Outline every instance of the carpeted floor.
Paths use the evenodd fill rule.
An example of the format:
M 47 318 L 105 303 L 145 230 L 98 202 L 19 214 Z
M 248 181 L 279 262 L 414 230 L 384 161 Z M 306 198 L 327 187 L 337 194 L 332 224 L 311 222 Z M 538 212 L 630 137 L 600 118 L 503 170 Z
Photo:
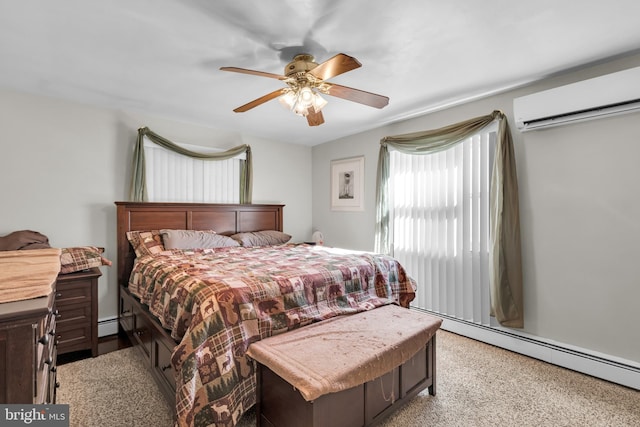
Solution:
M 640 392 L 613 384 L 503 350 L 441 330 L 438 334 L 437 347 L 437 396 L 429 396 L 425 391 L 410 402 L 396 414 L 385 421 L 382 427 L 465 426 L 572 426 L 609 427 L 640 426 Z M 58 370 L 59 383 L 58 403 L 70 403 L 71 427 L 173 426 L 171 414 L 166 402 L 139 358 L 136 349 L 128 348 L 90 359 L 86 359 L 60 366 Z M 255 426 L 255 414 L 252 408 L 240 421 L 239 427 Z

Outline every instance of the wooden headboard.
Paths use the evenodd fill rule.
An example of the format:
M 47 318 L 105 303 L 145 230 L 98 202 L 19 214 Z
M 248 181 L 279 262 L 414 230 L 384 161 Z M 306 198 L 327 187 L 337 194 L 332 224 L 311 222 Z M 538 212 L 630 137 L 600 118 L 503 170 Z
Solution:
M 164 229 L 212 230 L 220 234 L 230 235 L 235 233 L 265 230 L 274 230 L 283 231 L 283 205 L 237 204 L 172 203 L 130 202 L 115 202 L 117 209 L 117 263 L 118 283 L 127 286 L 135 255 L 126 235 L 127 231 L 146 231 Z

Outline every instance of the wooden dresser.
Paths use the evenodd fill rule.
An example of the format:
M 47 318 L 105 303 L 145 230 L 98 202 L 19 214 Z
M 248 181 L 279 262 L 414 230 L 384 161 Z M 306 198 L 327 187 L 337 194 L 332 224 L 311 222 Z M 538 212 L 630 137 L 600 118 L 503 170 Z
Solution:
M 16 403 L 54 404 L 56 399 L 56 351 L 55 338 L 56 328 L 55 307 L 55 291 L 48 296 L 15 302 L 0 303 L 0 403 Z
M 97 292 L 98 280 L 102 273 L 98 268 L 92 268 L 87 270 L 68 274 L 58 274 L 56 289 L 56 305 L 58 312 L 56 332 L 58 343 L 58 355 L 80 350 L 91 350 L 93 358 L 98 355 L 98 332 L 97 327 L 98 305 L 98 297 Z

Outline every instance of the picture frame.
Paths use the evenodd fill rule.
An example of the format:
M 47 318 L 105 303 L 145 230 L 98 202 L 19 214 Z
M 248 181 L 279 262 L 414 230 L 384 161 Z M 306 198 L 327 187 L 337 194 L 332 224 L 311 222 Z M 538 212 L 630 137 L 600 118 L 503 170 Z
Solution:
M 355 157 L 335 160 L 331 160 L 331 210 L 338 211 L 364 211 L 364 156 Z

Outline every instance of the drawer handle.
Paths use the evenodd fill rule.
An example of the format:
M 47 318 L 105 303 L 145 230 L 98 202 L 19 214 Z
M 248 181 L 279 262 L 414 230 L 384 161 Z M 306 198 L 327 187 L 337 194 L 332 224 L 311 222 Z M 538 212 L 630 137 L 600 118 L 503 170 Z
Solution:
M 172 367 L 171 366 L 170 364 L 167 365 L 160 368 L 163 372 Z
M 144 335 L 145 331 L 143 330 L 138 330 L 134 331 L 134 333 L 136 336 L 140 336 Z
M 123 309 L 121 313 L 122 314 L 130 313 L 131 311 L 131 309 Z
M 53 361 L 50 357 L 46 359 L 45 362 L 46 364 L 50 365 L 54 362 Z
M 62 297 L 62 293 L 56 293 L 56 298 L 58 298 Z
M 49 336 L 47 335 L 43 335 L 38 341 L 40 344 L 47 345 L 49 342 Z

